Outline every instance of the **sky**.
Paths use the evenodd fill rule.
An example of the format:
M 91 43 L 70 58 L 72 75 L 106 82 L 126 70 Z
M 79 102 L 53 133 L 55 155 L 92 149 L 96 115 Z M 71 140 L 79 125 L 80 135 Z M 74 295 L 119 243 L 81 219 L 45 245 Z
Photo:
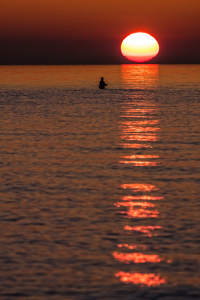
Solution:
M 134 32 L 140 31 L 149 33 L 156 38 L 160 46 L 160 51 L 158 55 L 148 63 L 170 64 L 177 63 L 200 63 L 200 0 L 194 0 L 75 0 L 1 0 L 0 11 L 0 65 L 25 64 L 121 64 L 132 63 L 122 56 L 120 49 L 121 42 L 128 35 Z

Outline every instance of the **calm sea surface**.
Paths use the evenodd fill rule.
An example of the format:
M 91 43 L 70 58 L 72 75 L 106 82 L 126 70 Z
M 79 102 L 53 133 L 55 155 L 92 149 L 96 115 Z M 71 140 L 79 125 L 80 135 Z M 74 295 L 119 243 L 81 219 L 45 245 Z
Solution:
M 200 112 L 200 65 L 120 65 L 112 66 L 0 66 L 0 219 L 1 223 L 0 248 L 0 300 L 105 300 L 123 299 L 140 300 L 169 300 L 200 299 L 200 146 L 199 120 Z M 99 90 L 97 85 L 102 75 L 108 85 L 105 90 Z

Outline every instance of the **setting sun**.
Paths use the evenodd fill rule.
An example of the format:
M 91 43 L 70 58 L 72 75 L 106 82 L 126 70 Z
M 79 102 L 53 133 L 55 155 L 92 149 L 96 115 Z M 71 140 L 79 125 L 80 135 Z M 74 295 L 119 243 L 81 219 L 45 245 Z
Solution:
M 132 61 L 139 62 L 143 62 L 147 61 L 151 59 L 157 55 L 159 51 L 159 45 L 155 38 L 150 35 L 146 33 L 141 32 L 137 32 L 132 34 L 128 36 L 122 41 L 121 46 L 121 51 L 123 55 L 124 56 L 128 59 Z

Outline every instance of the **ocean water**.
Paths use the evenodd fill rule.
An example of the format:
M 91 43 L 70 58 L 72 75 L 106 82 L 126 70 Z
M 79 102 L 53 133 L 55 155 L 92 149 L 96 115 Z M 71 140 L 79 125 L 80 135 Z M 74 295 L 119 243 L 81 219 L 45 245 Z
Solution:
M 200 147 L 199 123 L 200 109 L 200 65 L 120 65 L 116 66 L 0 66 L 0 219 L 1 223 L 0 248 L 0 300 L 7 300 L 97 300 L 131 299 L 138 300 L 169 300 L 200 299 L 200 203 L 199 199 Z M 108 85 L 105 90 L 99 90 L 97 85 L 102 75 Z

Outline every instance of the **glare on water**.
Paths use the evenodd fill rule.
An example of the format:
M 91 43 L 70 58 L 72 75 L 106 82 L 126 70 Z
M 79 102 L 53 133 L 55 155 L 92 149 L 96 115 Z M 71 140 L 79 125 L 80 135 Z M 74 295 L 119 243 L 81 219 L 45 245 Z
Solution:
M 200 87 L 199 66 L 120 65 L 122 66 L 0 66 L 0 172 L 1 220 L 2 224 L 0 257 L 1 267 L 1 299 L 5 300 L 14 298 L 35 300 L 90 299 L 158 299 L 162 297 L 169 299 L 191 299 L 200 297 L 199 268 L 200 264 L 199 247 L 199 115 L 200 111 L 199 102 Z M 105 90 L 99 90 L 97 85 L 102 75 L 108 85 Z

